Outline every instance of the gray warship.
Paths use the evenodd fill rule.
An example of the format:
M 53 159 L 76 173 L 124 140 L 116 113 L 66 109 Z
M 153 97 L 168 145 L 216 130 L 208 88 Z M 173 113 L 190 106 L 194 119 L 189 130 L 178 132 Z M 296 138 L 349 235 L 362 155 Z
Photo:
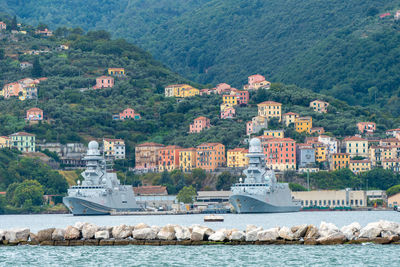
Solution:
M 78 180 L 78 185 L 72 186 L 68 189 L 68 196 L 63 198 L 63 202 L 73 215 L 108 215 L 114 211 L 135 211 L 140 210 L 136 202 L 132 186 L 121 185 L 115 173 L 107 172 L 107 167 L 105 159 L 100 153 L 98 143 L 95 141 L 91 141 L 88 146 L 88 151 L 83 160 L 86 161 L 86 170 L 81 174 L 84 179 L 81 184 Z
M 296 212 L 300 210 L 302 202 L 292 199 L 291 192 L 287 183 L 277 183 L 274 171 L 266 169 L 265 164 L 265 157 L 262 152 L 261 141 L 257 138 L 253 138 L 250 142 L 248 158 L 249 158 L 249 164 L 248 168 L 244 170 L 245 178 L 244 182 L 240 179 L 239 183 L 234 184 L 231 188 L 232 193 L 229 200 L 237 213 L 268 213 L 291 212 Z

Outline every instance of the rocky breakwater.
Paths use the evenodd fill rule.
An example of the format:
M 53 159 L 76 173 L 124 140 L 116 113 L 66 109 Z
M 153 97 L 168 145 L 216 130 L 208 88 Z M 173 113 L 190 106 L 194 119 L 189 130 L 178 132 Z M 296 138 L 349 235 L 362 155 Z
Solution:
M 234 229 L 224 229 L 214 230 L 208 227 L 199 225 L 183 226 L 170 224 L 163 227 L 151 226 L 141 223 L 136 225 L 100 226 L 89 223 L 83 223 L 79 222 L 74 225 L 64 228 L 50 228 L 41 230 L 34 234 L 27 228 L 20 229 L 0 230 L 0 245 L 37 245 L 70 246 L 88 245 L 95 246 L 126 245 L 208 245 L 216 244 L 237 245 L 254 245 L 273 244 L 282 245 L 286 244 L 315 245 L 358 244 L 368 242 L 379 244 L 400 244 L 400 223 L 385 221 L 380 221 L 368 224 L 364 228 L 357 222 L 340 228 L 331 223 L 321 222 L 319 227 L 307 224 L 290 227 L 277 227 L 266 229 L 249 224 L 244 230 Z

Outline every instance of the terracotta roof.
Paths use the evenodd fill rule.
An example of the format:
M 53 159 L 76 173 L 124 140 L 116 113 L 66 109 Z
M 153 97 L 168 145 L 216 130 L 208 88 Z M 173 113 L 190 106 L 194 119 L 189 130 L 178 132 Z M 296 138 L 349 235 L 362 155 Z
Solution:
M 193 120 L 207 120 L 207 118 L 203 116 L 199 116 L 201 117 L 197 117 L 196 119 Z
M 226 152 L 239 152 L 248 153 L 248 149 L 244 148 L 233 148 L 235 149 L 231 149 Z
M 181 149 L 181 147 L 179 146 L 173 145 L 169 145 L 167 146 L 166 146 L 160 149 L 161 150 L 176 149 Z
M 386 132 L 399 131 L 400 131 L 400 128 L 395 128 L 397 129 L 392 129 L 386 130 Z
M 18 132 L 10 135 L 11 136 L 34 136 L 36 135 L 24 132 Z
M 351 137 L 344 138 L 344 141 L 367 141 L 366 139 L 359 137 L 355 136 L 351 136 Z
M 279 106 L 283 104 L 277 102 L 271 101 L 265 101 L 263 102 L 258 104 L 258 106 L 263 105 L 279 105 Z
M 104 76 L 97 77 L 97 79 L 115 79 L 113 77 L 102 75 Z
M 272 138 L 266 141 L 269 142 L 294 142 L 296 141 L 290 138 Z
M 383 159 L 382 162 L 400 162 L 400 159 Z
M 134 190 L 135 195 L 139 196 L 142 195 L 168 195 L 167 188 L 164 186 L 142 186 L 138 187 L 133 187 L 133 192 Z
M 164 145 L 162 144 L 160 144 L 152 142 L 145 142 L 147 143 L 143 143 L 136 146 L 137 147 L 142 147 L 151 146 L 164 147 Z
M 345 153 L 331 153 L 334 155 L 348 155 L 348 156 L 351 154 Z
M 27 112 L 34 111 L 44 111 L 42 109 L 34 107 L 35 108 L 31 108 L 27 110 Z
M 384 142 L 400 142 L 400 140 L 396 138 L 385 138 L 387 139 L 382 139 L 379 141 Z
M 284 113 L 283 115 L 300 115 L 298 113 L 290 112 L 286 112 L 288 113 Z
M 220 143 L 203 143 L 201 144 L 196 147 L 205 146 L 211 146 L 220 145 L 224 145 Z
M 181 151 L 196 151 L 196 148 L 183 148 L 181 149 L 179 150 Z
M 328 102 L 321 100 L 315 99 L 317 100 L 311 101 L 311 103 L 315 102 L 319 102 L 328 103 Z
M 366 159 L 362 160 L 350 160 L 350 163 L 371 163 L 370 160 Z
M 0 192 L 0 195 L 6 195 L 6 192 L 2 192 L 4 191 Z
M 124 140 L 122 139 L 117 139 L 105 138 L 102 140 L 110 142 L 121 141 L 119 142 L 124 142 Z

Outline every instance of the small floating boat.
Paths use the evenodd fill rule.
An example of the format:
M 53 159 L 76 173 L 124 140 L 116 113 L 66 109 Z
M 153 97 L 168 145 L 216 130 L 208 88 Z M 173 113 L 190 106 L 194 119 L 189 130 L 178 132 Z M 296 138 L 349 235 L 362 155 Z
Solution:
M 224 217 L 219 215 L 207 215 L 205 216 L 204 217 L 204 222 L 222 222 L 224 221 Z

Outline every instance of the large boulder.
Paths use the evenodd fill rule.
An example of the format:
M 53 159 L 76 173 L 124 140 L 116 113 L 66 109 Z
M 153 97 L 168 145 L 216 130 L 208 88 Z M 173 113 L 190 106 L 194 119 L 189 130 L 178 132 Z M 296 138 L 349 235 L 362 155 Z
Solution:
M 45 241 L 49 241 L 52 240 L 52 233 L 54 232 L 55 228 L 47 228 L 49 229 L 45 229 L 38 231 L 37 236 L 39 242 Z
M 309 239 L 316 239 L 320 237 L 320 235 L 317 227 L 313 225 L 308 225 L 306 233 L 304 237 L 304 240 Z
M 395 235 L 399 235 L 400 233 L 400 224 L 395 222 L 382 220 L 380 221 L 379 222 L 382 229 L 382 231 L 386 231 L 388 233 L 393 233 Z
M 349 225 L 345 226 L 343 226 L 340 230 L 345 236 L 348 240 L 354 240 L 357 236 L 358 238 L 359 233 L 361 229 L 361 225 L 357 222 L 354 222 Z
M 97 231 L 95 234 L 95 239 L 101 240 L 102 239 L 109 239 L 110 237 L 110 232 L 107 230 L 100 230 L 102 231 Z
M 306 233 L 308 229 L 308 225 L 307 224 L 303 224 L 303 225 L 296 226 L 291 228 L 291 230 L 293 234 L 293 238 L 296 239 L 304 238 Z
M 28 228 L 15 228 L 17 229 L 12 229 L 5 232 L 5 236 L 4 238 L 10 242 L 17 242 L 24 241 L 28 241 L 30 233 L 30 229 Z
M 274 241 L 278 239 L 279 238 L 279 234 L 280 228 L 278 227 L 274 228 L 271 228 L 266 230 L 260 231 L 259 231 L 257 235 L 257 239 L 260 241 Z M 288 229 L 289 231 L 291 230 L 289 229 Z
M 227 234 L 226 236 L 227 230 L 225 229 L 221 229 L 212 234 L 208 237 L 208 240 L 213 241 L 221 241 L 221 242 L 226 240 L 227 238 Z
M 65 230 L 61 228 L 57 228 L 53 231 L 52 236 L 52 240 L 60 241 L 64 240 Z
M 342 244 L 347 241 L 347 239 L 343 233 L 339 232 L 333 232 L 333 233 L 327 236 L 322 236 L 318 239 L 317 240 L 318 243 L 322 245 L 331 245 Z
M 157 235 L 158 239 L 163 240 L 174 240 L 175 238 L 175 230 L 173 225 L 168 225 L 163 227 L 162 227 L 160 231 L 159 231 Z
M 256 230 L 258 228 L 260 228 L 254 225 L 246 225 L 246 229 L 245 232 L 247 233 L 251 231 Z
M 191 237 L 190 239 L 193 241 L 200 241 L 205 240 L 206 236 L 205 234 L 206 230 L 206 228 L 199 226 L 195 226 L 192 228 Z
M 112 236 L 116 239 L 124 239 L 130 237 L 132 233 L 132 227 L 128 226 L 124 224 L 121 225 L 113 227 L 112 232 Z
M 331 223 L 329 223 L 322 221 L 319 228 L 319 233 L 321 237 L 327 237 L 332 235 L 333 234 L 340 232 L 340 231 L 337 226 Z
M 78 228 L 77 228 L 73 226 L 68 226 L 65 230 L 64 239 L 67 240 L 75 240 L 80 239 L 81 233 Z
M 244 241 L 246 237 L 246 234 L 242 231 L 233 231 L 229 237 L 230 240 L 235 241 Z
M 174 228 L 175 232 L 175 236 L 177 240 L 190 240 L 191 236 L 191 233 L 188 227 L 175 226 Z
M 134 230 L 137 230 L 146 228 L 150 228 L 151 227 L 144 223 L 140 223 L 134 226 Z
M 295 239 L 295 238 L 291 230 L 287 227 L 283 227 L 279 229 L 278 233 L 279 237 L 285 240 L 290 240 L 290 241 Z
M 76 222 L 74 225 L 74 227 L 78 229 L 79 231 L 83 231 L 82 230 L 85 224 L 89 224 L 88 223 L 80 222 Z
M 98 230 L 98 226 L 94 224 L 90 223 L 86 223 L 82 228 L 82 237 L 85 239 L 93 239 L 95 235 L 95 234 Z
M 380 236 L 382 230 L 381 223 L 377 222 L 372 222 L 374 223 L 370 223 L 366 226 L 360 230 L 359 238 L 362 238 L 373 239 Z
M 4 230 L 0 230 L 0 241 L 1 241 L 5 239 L 5 235 L 6 231 Z
M 150 228 L 155 232 L 156 236 L 161 229 L 162 228 L 158 226 L 154 226 L 154 225 L 150 227 Z
M 134 239 L 141 240 L 151 240 L 156 239 L 157 235 L 157 233 L 153 230 L 155 229 L 149 228 L 142 228 L 144 229 L 140 229 L 132 231 L 132 236 Z
M 259 227 L 255 229 L 251 228 L 247 228 L 249 229 L 246 228 L 246 234 L 245 240 L 250 242 L 255 241 L 259 240 L 258 239 L 258 233 L 264 230 L 263 229 L 262 227 L 261 227 Z M 250 231 L 247 231 L 248 230 Z

